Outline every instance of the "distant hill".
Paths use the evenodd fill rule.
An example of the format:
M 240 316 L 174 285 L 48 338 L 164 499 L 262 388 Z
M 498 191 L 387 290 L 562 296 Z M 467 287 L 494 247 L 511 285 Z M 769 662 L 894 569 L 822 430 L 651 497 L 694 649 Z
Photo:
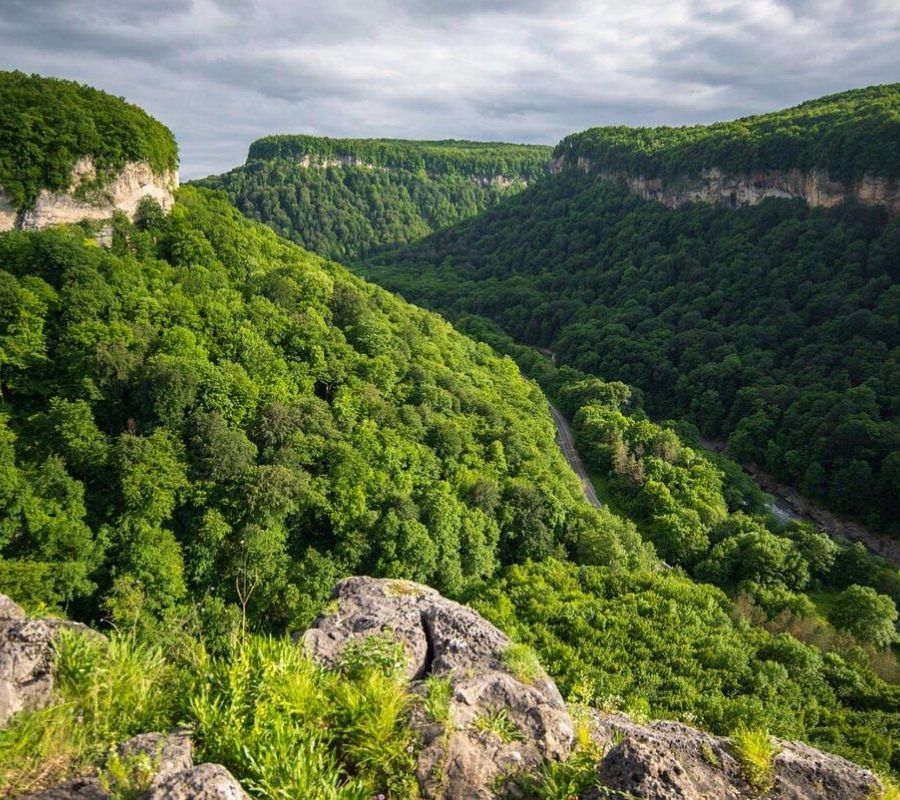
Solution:
M 246 164 L 227 173 L 197 181 L 197 185 L 225 190 L 239 209 L 249 217 L 265 222 L 287 238 L 329 257 L 341 259 L 356 258 L 381 247 L 415 240 L 485 210 L 546 174 L 552 152 L 550 147 L 450 140 L 440 141 L 416 141 L 381 139 L 336 139 L 323 137 L 282 135 L 266 137 L 251 144 Z
M 848 91 L 809 101 L 782 111 L 742 118 L 735 121 L 689 127 L 634 128 L 623 126 L 596 127 L 564 138 L 554 150 L 554 157 L 570 160 L 585 158 L 593 170 L 665 178 L 699 175 L 702 170 L 714 167 L 732 173 L 747 173 L 760 170 L 826 170 L 832 179 L 845 182 L 857 181 L 868 175 L 891 179 L 900 177 L 900 83 Z

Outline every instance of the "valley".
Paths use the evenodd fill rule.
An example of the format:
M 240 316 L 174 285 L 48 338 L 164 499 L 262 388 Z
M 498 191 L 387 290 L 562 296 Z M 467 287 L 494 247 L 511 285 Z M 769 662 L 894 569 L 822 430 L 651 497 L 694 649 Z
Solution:
M 0 238 L 0 797 L 37 799 L 174 800 L 185 798 L 597 800 L 601 797 L 892 800 L 900 774 L 899 572 L 895 561 L 900 491 L 900 221 L 879 201 L 811 205 L 802 195 L 737 202 L 657 202 L 631 190 L 621 174 L 681 186 L 714 167 L 735 177 L 765 170 L 822 170 L 846 188 L 874 175 L 892 185 L 900 173 L 900 85 L 868 87 L 733 122 L 686 128 L 598 128 L 567 136 L 555 147 L 460 140 L 343 139 L 303 135 L 267 135 L 251 143 L 244 165 L 180 186 L 172 131 L 126 100 L 71 81 L 0 71 L 0 186 L 13 220 Z M 840 514 L 892 548 L 874 552 L 825 534 Z M 773 515 L 762 486 L 790 502 Z M 35 212 L 60 205 L 80 219 Z M 141 173 L 125 197 L 111 189 Z

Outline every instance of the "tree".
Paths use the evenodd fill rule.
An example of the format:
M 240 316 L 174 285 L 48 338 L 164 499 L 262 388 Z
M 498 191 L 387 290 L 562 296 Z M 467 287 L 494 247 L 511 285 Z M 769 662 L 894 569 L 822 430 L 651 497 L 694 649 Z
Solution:
M 848 632 L 861 642 L 878 647 L 887 647 L 897 640 L 896 624 L 898 616 L 897 607 L 891 598 L 880 594 L 870 587 L 852 585 L 841 593 L 830 616 L 830 621 L 838 628 Z

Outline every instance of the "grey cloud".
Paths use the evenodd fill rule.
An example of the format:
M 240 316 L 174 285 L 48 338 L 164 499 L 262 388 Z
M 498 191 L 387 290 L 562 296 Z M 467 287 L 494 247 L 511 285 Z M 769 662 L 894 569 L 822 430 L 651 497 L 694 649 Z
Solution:
M 511 0 L 87 0 L 0 0 L 0 66 L 82 80 L 140 104 L 171 127 L 181 143 L 183 175 L 190 177 L 226 170 L 243 161 L 250 140 L 269 133 L 294 131 L 336 135 L 483 138 L 553 143 L 567 133 L 597 124 L 683 124 L 726 119 L 776 108 L 846 88 L 896 80 L 900 70 L 900 7 L 895 0 Z

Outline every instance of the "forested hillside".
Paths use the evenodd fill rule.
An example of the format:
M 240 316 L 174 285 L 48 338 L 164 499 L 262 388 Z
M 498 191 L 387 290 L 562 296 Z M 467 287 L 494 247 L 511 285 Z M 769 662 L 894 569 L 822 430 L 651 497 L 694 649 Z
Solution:
M 158 173 L 176 170 L 178 163 L 178 150 L 171 132 L 141 109 L 111 95 L 78 83 L 15 72 L 0 72 L 0 189 L 10 196 L 15 209 L 27 208 L 33 204 L 41 189 L 63 191 L 69 187 L 73 167 L 80 157 L 89 156 L 99 174 L 120 168 L 127 162 L 145 162 Z
M 278 630 L 307 623 L 339 575 L 369 573 L 414 578 L 454 592 L 506 562 L 565 554 L 585 536 L 601 536 L 612 562 L 644 562 L 638 538 L 627 526 L 588 507 L 553 443 L 553 430 L 540 389 L 522 380 L 514 364 L 457 333 L 435 315 L 415 309 L 243 219 L 223 197 L 188 189 L 169 218 L 142 217 L 137 229 L 121 228 L 112 253 L 93 246 L 79 229 L 7 234 L 0 242 L 2 287 L 3 503 L 0 589 L 27 603 L 66 607 L 88 618 L 127 615 L 135 602 L 154 619 L 201 599 L 207 611 L 245 606 L 255 625 Z
M 900 774 L 900 673 L 894 652 L 900 583 L 897 567 L 799 523 L 782 526 L 766 513 L 760 494 L 732 460 L 703 453 L 691 423 L 654 423 L 648 415 L 691 415 L 707 435 L 727 435 L 732 453 L 786 470 L 803 464 L 802 478 L 836 501 L 853 491 L 854 509 L 889 527 L 890 488 L 897 485 L 897 225 L 873 208 L 812 212 L 795 203 L 767 203 L 740 213 L 699 206 L 670 213 L 574 171 L 544 179 L 479 216 L 380 258 L 369 274 L 450 313 L 477 339 L 240 215 L 223 192 L 183 187 L 169 216 L 147 199 L 134 220 L 116 216 L 110 248 L 100 247 L 91 223 L 0 234 L 0 590 L 36 613 L 84 621 L 107 632 L 108 639 L 62 628 L 52 647 L 57 694 L 47 709 L 21 711 L 0 732 L 0 793 L 14 796 L 97 768 L 119 796 L 142 797 L 140 763 L 126 761 L 116 745 L 136 733 L 191 725 L 199 757 L 225 763 L 253 797 L 415 798 L 421 740 L 411 731 L 412 717 L 452 734 L 453 682 L 431 674 L 413 689 L 383 626 L 328 667 L 313 661 L 288 637 L 322 614 L 340 617 L 340 604 L 327 598 L 339 579 L 354 574 L 416 579 L 473 605 L 515 639 L 492 661 L 505 685 L 528 691 L 543 662 L 569 702 L 605 711 L 667 717 L 764 745 L 763 768 L 772 767 L 769 734 L 803 739 L 889 774 Z M 594 510 L 559 452 L 543 388 L 571 419 L 604 506 Z M 596 754 L 586 750 L 566 763 L 539 764 L 530 797 L 571 798 L 569 778 L 597 780 Z M 464 724 L 484 748 L 521 741 L 503 706 Z M 522 341 L 556 347 L 562 368 L 515 342 L 489 316 Z M 424 618 L 412 616 L 426 662 L 437 660 Z M 402 606 L 420 590 L 400 581 L 383 592 Z M 57 629 L 56 622 L 6 620 L 6 626 Z M 819 483 L 806 476 L 817 457 Z
M 699 203 L 673 210 L 642 201 L 622 188 L 570 169 L 531 188 L 499 207 L 420 242 L 373 258 L 360 272 L 412 300 L 456 317 L 467 311 L 492 318 L 518 341 L 553 349 L 559 362 L 605 378 L 624 381 L 638 389 L 652 418 L 686 416 L 706 438 L 727 440 L 729 454 L 745 464 L 754 463 L 838 512 L 898 534 L 900 498 L 900 220 L 889 220 L 882 209 L 848 205 L 829 211 L 808 209 L 801 201 L 772 200 L 737 211 Z
M 554 157 L 586 158 L 595 170 L 653 177 L 673 178 L 698 175 L 705 168 L 716 167 L 731 173 L 750 173 L 760 170 L 826 170 L 832 179 L 848 182 L 859 180 L 865 175 L 893 178 L 900 178 L 900 83 L 850 91 L 809 101 L 790 109 L 717 124 L 685 127 L 633 128 L 618 126 L 594 128 L 566 137 L 554 150 Z
M 551 153 L 550 147 L 457 141 L 421 142 L 398 140 L 359 140 L 304 136 L 270 136 L 252 143 L 246 164 L 225 174 L 195 182 L 201 186 L 224 189 L 235 204 L 247 216 L 267 223 L 283 236 L 328 257 L 343 259 L 360 256 L 380 247 L 414 240 L 487 209 L 545 174 Z

